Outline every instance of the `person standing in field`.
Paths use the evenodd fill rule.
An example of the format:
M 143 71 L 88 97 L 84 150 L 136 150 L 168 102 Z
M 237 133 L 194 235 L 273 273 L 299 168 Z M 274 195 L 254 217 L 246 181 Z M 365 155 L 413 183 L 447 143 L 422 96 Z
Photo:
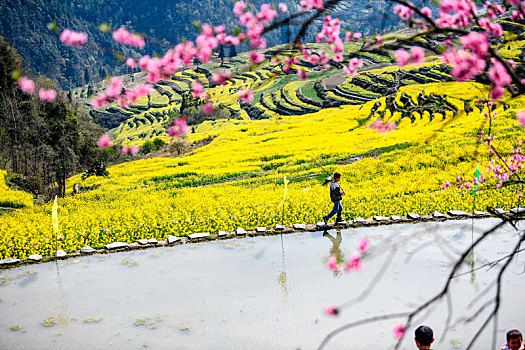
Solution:
M 343 221 L 341 216 L 342 214 L 342 205 L 341 203 L 342 197 L 345 193 L 341 188 L 339 183 L 341 178 L 341 173 L 335 172 L 333 176 L 333 180 L 330 183 L 330 196 L 331 200 L 334 204 L 332 211 L 327 215 L 322 217 L 326 225 L 328 221 L 333 215 L 337 214 L 336 219 L 336 224 Z

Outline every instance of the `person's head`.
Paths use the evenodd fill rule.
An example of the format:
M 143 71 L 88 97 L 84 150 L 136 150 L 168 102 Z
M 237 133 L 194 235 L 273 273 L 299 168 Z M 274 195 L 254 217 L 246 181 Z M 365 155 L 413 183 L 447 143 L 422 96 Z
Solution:
M 507 343 L 507 344 L 511 349 L 516 350 L 520 349 L 522 341 L 522 335 L 518 330 L 515 329 L 508 331 L 506 335 Z
M 433 332 L 431 328 L 427 326 L 423 325 L 420 325 L 415 331 L 415 342 L 419 349 L 430 349 L 430 346 L 434 340 L 433 336 Z
M 340 182 L 341 175 L 340 173 L 336 172 L 335 172 L 333 176 L 334 181 L 338 182 L 339 180 Z

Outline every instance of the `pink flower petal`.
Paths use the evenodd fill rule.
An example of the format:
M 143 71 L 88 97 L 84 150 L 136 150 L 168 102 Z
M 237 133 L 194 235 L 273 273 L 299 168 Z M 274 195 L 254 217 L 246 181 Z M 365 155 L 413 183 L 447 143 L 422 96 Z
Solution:
M 359 251 L 363 254 L 365 254 L 370 244 L 370 240 L 368 238 L 364 237 L 359 241 L 358 249 L 359 247 Z
M 397 339 L 401 339 L 403 338 L 405 334 L 407 329 L 405 324 L 399 324 L 393 329 L 394 337 Z
M 76 32 L 69 29 L 64 29 L 66 30 L 63 30 L 59 37 L 60 41 L 64 44 L 68 46 L 72 46 L 81 47 L 87 40 L 87 34 L 83 32 Z
M 213 103 L 211 102 L 209 102 L 205 104 L 202 108 L 205 113 L 205 114 L 210 115 L 213 111 Z
M 525 110 L 521 110 L 516 113 L 518 122 L 521 127 L 525 127 Z
M 253 101 L 254 97 L 253 93 L 248 87 L 247 89 L 239 90 L 237 94 L 240 100 L 244 102 L 249 103 Z
M 353 269 L 357 270 L 361 270 L 362 269 L 362 265 L 360 256 L 359 255 L 354 253 L 354 254 L 351 255 L 349 260 L 348 261 L 345 266 L 345 271 L 347 272 Z
M 25 77 L 21 77 L 18 81 L 18 84 L 21 90 L 26 93 L 31 94 L 33 94 L 35 90 L 35 85 L 33 81 Z
M 106 148 L 112 146 L 112 142 L 110 136 L 106 134 L 103 134 L 105 135 L 101 136 L 97 143 L 99 148 Z
M 189 128 L 186 123 L 187 116 L 183 116 L 183 117 L 176 119 L 173 123 L 167 130 L 168 135 L 172 137 L 175 137 L 187 134 L 189 130 Z
M 145 45 L 145 40 L 140 35 L 134 34 L 133 34 L 128 31 L 123 27 L 122 27 L 112 33 L 114 40 L 120 43 L 130 46 L 139 48 L 143 48 Z
M 401 66 L 405 66 L 410 60 L 410 55 L 406 50 L 402 49 L 398 49 L 396 52 L 396 59 L 397 65 Z
M 333 271 L 338 271 L 339 269 L 338 263 L 337 260 L 337 256 L 334 254 L 330 256 L 327 263 L 328 268 Z
M 47 90 L 42 88 L 38 90 L 39 99 L 45 102 L 51 102 L 55 100 L 56 96 L 56 91 L 55 91 L 51 89 Z
M 339 310 L 334 306 L 332 305 L 330 305 L 325 308 L 324 313 L 329 316 L 337 316 L 339 314 Z

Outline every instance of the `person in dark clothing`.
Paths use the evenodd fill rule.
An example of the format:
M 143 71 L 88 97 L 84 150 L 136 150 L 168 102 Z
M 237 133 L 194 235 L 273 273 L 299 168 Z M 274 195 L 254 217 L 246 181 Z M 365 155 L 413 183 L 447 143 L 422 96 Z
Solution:
M 431 345 L 434 340 L 433 335 L 433 331 L 430 327 L 422 325 L 415 330 L 415 338 L 416 346 L 420 349 L 431 349 Z
M 342 207 L 341 203 L 342 197 L 345 193 L 341 188 L 339 183 L 342 175 L 336 172 L 333 176 L 333 180 L 330 184 L 330 197 L 334 205 L 332 211 L 327 215 L 322 217 L 326 225 L 328 221 L 333 215 L 337 214 L 336 223 L 343 221 L 341 216 L 342 214 Z

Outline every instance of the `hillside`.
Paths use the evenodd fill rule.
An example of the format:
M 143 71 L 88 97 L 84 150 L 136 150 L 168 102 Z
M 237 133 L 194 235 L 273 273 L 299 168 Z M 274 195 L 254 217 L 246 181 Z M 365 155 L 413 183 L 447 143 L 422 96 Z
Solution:
M 116 144 L 133 145 L 158 137 L 169 140 L 164 131 L 169 120 L 191 108 L 198 110 L 204 102 L 190 98 L 189 89 L 193 81 L 200 81 L 206 88 L 215 109 L 212 120 L 193 120 L 192 132 L 174 142 L 186 143 L 188 147 L 180 152 L 170 152 L 173 142 L 164 149 L 163 157 L 151 157 L 108 167 L 109 175 L 83 178 L 80 174 L 67 179 L 67 197 L 59 200 L 60 235 L 55 237 L 50 224 L 51 204 L 32 206 L 0 215 L 0 259 L 8 257 L 24 258 L 34 253 L 49 255 L 57 248 L 73 252 L 87 245 L 98 248 L 115 241 L 134 242 L 143 238 L 165 239 L 169 235 L 181 236 L 201 232 L 233 231 L 237 228 L 271 227 L 277 224 L 316 223 L 330 207 L 327 189 L 320 184 L 334 170 L 343 174 L 342 186 L 347 192 L 343 202 L 345 219 L 350 220 L 375 216 L 402 216 L 408 213 L 428 214 L 458 209 L 468 212 L 483 210 L 489 205 L 506 209 L 515 208 L 518 194 L 512 187 L 497 187 L 486 171 L 490 157 L 483 131 L 490 128 L 497 149 L 508 150 L 523 133 L 516 121 L 516 112 L 524 108 L 525 96 L 511 97 L 509 93 L 497 104 L 488 103 L 490 85 L 484 76 L 470 82 L 452 82 L 450 68 L 437 56 L 427 56 L 422 64 L 399 67 L 391 63 L 390 55 L 376 51 L 358 52 L 355 43 L 344 48 L 349 57 L 359 56 L 365 63 L 356 76 L 350 78 L 340 72 L 340 64 L 332 61 L 326 70 L 316 70 L 298 57 L 296 51 L 279 46 L 265 51 L 265 61 L 259 66 L 250 67 L 245 56 L 184 69 L 155 85 L 155 93 L 124 110 L 114 106 L 91 114 L 109 127 Z M 502 56 L 514 59 L 519 70 L 523 67 L 524 25 L 502 21 L 508 41 L 491 43 Z M 455 176 L 471 179 L 478 162 L 488 181 L 474 197 L 468 188 L 439 189 L 447 181 L 454 182 Z M 235 75 L 224 85 L 214 85 L 209 78 L 214 71 L 229 69 Z M 295 74 L 285 74 L 282 60 L 298 58 L 291 70 L 305 70 L 309 78 L 303 81 Z M 237 91 L 247 87 L 255 92 L 252 104 L 238 102 Z M 385 45 L 390 51 L 407 45 L 400 32 Z M 372 126 L 377 123 L 392 123 L 396 130 L 379 134 Z M 439 46 L 441 37 L 431 41 L 418 41 L 422 47 Z M 127 86 L 140 82 L 141 74 L 127 76 Z M 74 92 L 74 98 L 86 101 L 86 92 L 81 89 Z M 284 176 L 289 180 L 283 208 Z M 319 52 L 325 46 L 308 44 L 312 51 Z M 104 82 L 92 87 L 94 93 L 104 88 Z M 278 51 L 281 61 L 271 60 Z
M 321 70 L 304 59 L 299 51 L 290 49 L 283 45 L 264 51 L 266 61 L 255 67 L 251 67 L 247 55 L 241 55 L 222 61 L 217 59 L 207 64 L 181 69 L 169 79 L 155 84 L 155 90 L 149 98 L 145 97 L 126 110 L 113 105 L 103 110 L 93 110 L 89 105 L 90 96 L 104 90 L 107 81 L 74 90 L 73 97 L 85 103 L 92 116 L 103 126 L 110 130 L 114 140 L 125 145 L 141 145 L 144 141 L 160 138 L 167 142 L 169 138 L 165 131 L 172 119 L 182 114 L 189 116 L 189 125 L 197 125 L 203 120 L 228 119 L 251 120 L 268 119 L 283 115 L 298 116 L 316 112 L 326 108 L 348 105 L 358 105 L 375 100 L 382 96 L 390 96 L 387 103 L 392 104 L 394 95 L 404 86 L 452 81 L 451 67 L 443 64 L 439 56 L 428 56 L 424 64 L 399 69 L 393 62 L 393 52 L 399 48 L 408 48 L 409 44 L 404 39 L 410 32 L 400 32 L 386 36 L 384 40 L 389 42 L 381 51 L 374 49 L 360 52 L 361 44 L 348 42 L 344 52 L 349 58 L 342 63 L 331 61 L 329 68 Z M 502 55 L 513 59 L 521 66 L 523 59 L 523 35 L 525 28 L 522 24 L 501 21 L 503 28 L 517 37 L 503 44 L 498 42 Z M 200 110 L 207 101 L 194 99 L 190 92 L 191 83 L 197 81 L 205 86 L 214 107 L 213 115 L 207 116 Z M 411 105 L 393 106 L 405 116 L 410 116 L 412 112 L 428 109 L 431 114 L 454 109 L 450 106 L 436 105 L 431 99 L 423 102 L 424 106 Z M 364 63 L 357 76 L 350 78 L 340 69 L 353 57 L 360 58 Z M 211 80 L 213 72 L 229 70 L 233 76 L 225 85 L 215 85 Z M 237 91 L 249 87 L 254 93 L 254 99 L 250 104 L 238 102 Z M 418 44 L 428 50 L 439 48 L 444 38 L 437 37 L 432 40 L 419 39 Z M 123 76 L 127 88 L 145 80 L 144 72 Z M 323 44 L 304 44 L 312 53 L 331 52 L 330 48 Z M 284 72 L 285 58 L 298 60 L 289 73 Z M 307 77 L 302 81 L 296 73 L 298 69 L 306 72 Z M 476 81 L 485 84 L 489 81 L 481 77 Z M 281 59 L 275 61 L 277 52 Z
M 142 54 L 152 55 L 163 52 L 185 38 L 193 41 L 198 33 L 191 23 L 195 21 L 210 23 L 214 25 L 224 24 L 231 30 L 234 26 L 234 16 L 232 12 L 232 2 L 224 0 L 188 1 L 88 0 L 47 1 L 41 0 L 25 1 L 19 0 L 6 0 L 0 2 L 0 35 L 8 38 L 11 45 L 15 47 L 34 74 L 43 74 L 57 81 L 63 89 L 68 89 L 104 79 L 108 75 L 129 73 L 127 66 L 114 57 L 120 53 L 127 57 Z M 331 13 L 335 16 L 339 16 L 349 30 L 360 31 L 366 34 L 397 28 L 393 20 L 372 21 L 361 21 L 362 17 L 370 16 L 372 9 L 385 9 L 385 1 L 381 0 L 354 1 L 348 0 L 340 3 Z M 142 50 L 130 49 L 116 43 L 109 33 L 102 32 L 97 28 L 104 23 L 115 29 L 123 25 L 146 36 L 146 47 Z M 61 45 L 56 34 L 48 29 L 46 25 L 55 21 L 60 29 L 69 28 L 74 30 L 88 32 L 88 42 L 81 50 Z M 270 46 L 282 43 L 298 31 L 294 26 L 270 33 L 266 36 Z M 285 0 L 290 10 L 297 10 L 297 2 Z M 252 1 L 250 6 L 259 6 L 263 1 Z M 237 52 L 246 51 L 248 47 L 242 46 L 237 48 Z M 304 40 L 313 41 L 312 37 L 306 36 Z M 356 11 L 347 11 L 351 8 Z

